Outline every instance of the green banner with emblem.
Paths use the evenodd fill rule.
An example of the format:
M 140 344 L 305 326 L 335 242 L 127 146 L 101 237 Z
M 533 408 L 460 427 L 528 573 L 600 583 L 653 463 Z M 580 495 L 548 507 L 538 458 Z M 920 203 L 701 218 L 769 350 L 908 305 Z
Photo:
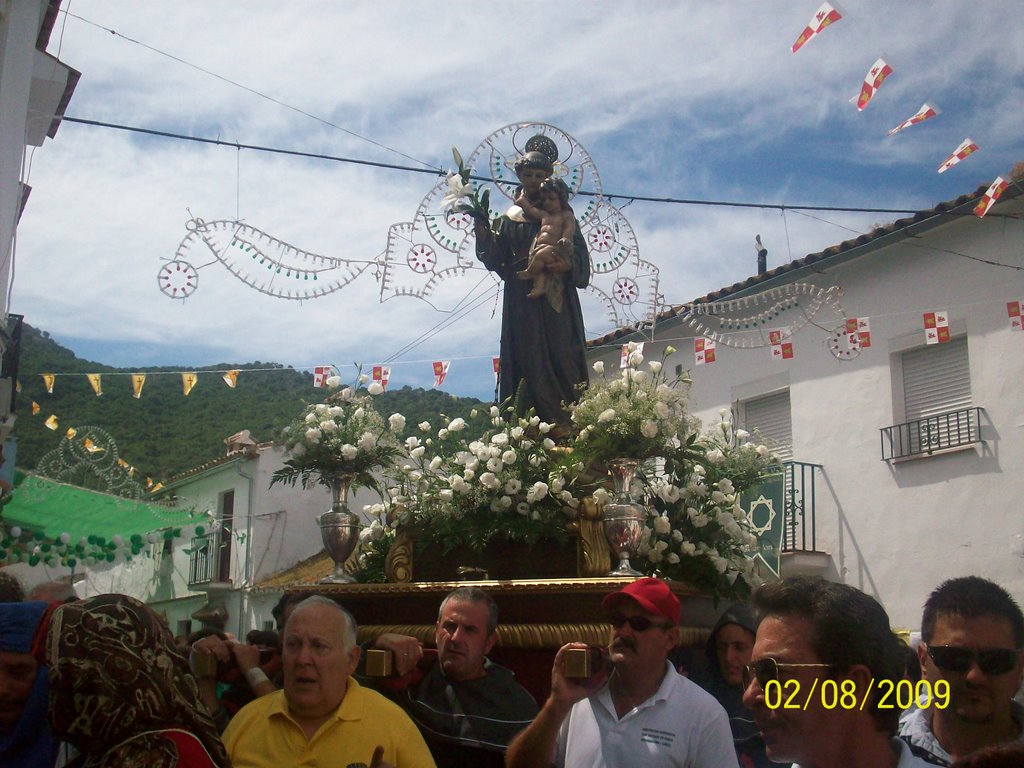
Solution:
M 785 488 L 784 474 L 766 476 L 760 484 L 741 494 L 740 503 L 751 523 L 751 530 L 757 538 L 756 544 L 748 554 L 752 559 L 759 560 L 778 577 L 780 573 L 780 558 L 784 534 L 785 518 L 784 492 Z

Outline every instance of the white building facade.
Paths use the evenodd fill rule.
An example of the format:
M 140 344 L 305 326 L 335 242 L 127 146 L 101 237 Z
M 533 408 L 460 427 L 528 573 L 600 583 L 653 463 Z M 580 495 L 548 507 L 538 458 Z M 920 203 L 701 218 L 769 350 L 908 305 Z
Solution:
M 646 341 L 645 358 L 658 359 L 667 345 L 677 348 L 665 364 L 692 376 L 691 411 L 707 424 L 717 423 L 724 407 L 738 425 L 770 439 L 788 460 L 790 514 L 781 566 L 782 575 L 808 571 L 852 585 L 880 599 L 896 628 L 919 629 L 922 605 L 932 589 L 948 577 L 973 574 L 992 579 L 1024 601 L 1024 519 L 1019 506 L 1024 487 L 1024 403 L 1019 382 L 1024 378 L 1024 333 L 1012 302 L 1024 302 L 1024 204 L 1013 186 L 982 220 L 971 212 L 983 189 L 697 300 L 661 317 L 653 333 L 624 330 L 590 342 L 589 358 L 617 367 L 622 342 Z M 851 352 L 846 335 L 831 332 L 853 317 L 867 319 L 868 343 Z M 696 365 L 694 339 L 717 338 L 714 362 Z M 717 314 L 740 319 L 731 329 L 692 311 L 699 305 L 715 305 Z M 938 317 L 940 343 L 926 343 L 926 312 Z M 770 347 L 769 329 L 783 329 L 786 356 Z M 813 302 L 831 288 L 835 298 L 816 308 Z M 732 348 L 740 339 L 755 340 L 754 348 Z M 760 325 L 756 333 L 742 327 L 751 317 Z

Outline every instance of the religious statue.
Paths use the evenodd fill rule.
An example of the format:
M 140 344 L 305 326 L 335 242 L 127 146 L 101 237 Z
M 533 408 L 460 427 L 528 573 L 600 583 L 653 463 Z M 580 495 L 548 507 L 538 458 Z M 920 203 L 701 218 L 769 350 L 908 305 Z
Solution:
M 541 185 L 552 176 L 558 148 L 548 137 L 538 135 L 527 141 L 525 154 L 513 166 L 520 183 L 514 198 L 526 205 L 513 204 L 504 215 L 497 217 L 490 227 L 483 217 L 475 217 L 476 255 L 486 268 L 500 276 L 504 283 L 499 380 L 499 400 L 515 399 L 522 413 L 532 407 L 542 420 L 557 426 L 556 434 L 567 434 L 571 424 L 564 405 L 575 400 L 580 386 L 588 383 L 583 319 L 578 290 L 589 285 L 590 263 L 586 242 L 574 220 L 570 231 L 564 219 L 565 211 L 546 212 Z M 561 267 L 548 254 L 531 269 L 531 253 L 553 245 L 562 257 Z M 521 273 L 537 281 L 542 273 L 545 286 L 542 298 Z M 540 209 L 541 221 L 530 217 L 525 209 Z M 537 237 L 549 227 L 539 243 Z

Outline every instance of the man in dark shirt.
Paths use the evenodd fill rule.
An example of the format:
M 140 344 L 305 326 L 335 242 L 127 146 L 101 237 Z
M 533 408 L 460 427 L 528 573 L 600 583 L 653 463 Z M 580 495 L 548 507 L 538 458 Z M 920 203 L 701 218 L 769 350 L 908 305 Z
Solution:
M 491 662 L 486 656 L 497 640 L 498 609 L 492 598 L 484 591 L 474 587 L 463 587 L 447 595 L 440 607 L 435 630 L 437 661 L 429 664 L 423 658 L 423 649 L 415 638 L 394 634 L 382 634 L 370 646 L 392 651 L 398 680 L 376 681 L 376 686 L 403 706 L 420 729 L 439 767 L 487 768 L 504 766 L 504 751 L 512 737 L 531 722 L 538 710 L 533 697 L 515 681 L 512 671 Z

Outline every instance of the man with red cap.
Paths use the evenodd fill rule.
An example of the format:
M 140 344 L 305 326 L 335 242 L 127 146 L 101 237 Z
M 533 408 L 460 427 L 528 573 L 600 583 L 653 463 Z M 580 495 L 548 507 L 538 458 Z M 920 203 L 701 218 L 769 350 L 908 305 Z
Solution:
M 610 664 L 589 679 L 574 679 L 566 676 L 565 655 L 570 648 L 587 648 L 582 643 L 570 643 L 559 650 L 553 666 L 551 694 L 532 723 L 514 739 L 507 752 L 506 763 L 509 768 L 535 768 L 539 766 L 638 767 L 737 768 L 728 718 L 720 704 L 708 693 L 675 671 L 667 657 L 679 641 L 680 603 L 664 581 L 653 578 L 642 578 L 606 596 L 601 604 L 613 628 L 608 651 Z

